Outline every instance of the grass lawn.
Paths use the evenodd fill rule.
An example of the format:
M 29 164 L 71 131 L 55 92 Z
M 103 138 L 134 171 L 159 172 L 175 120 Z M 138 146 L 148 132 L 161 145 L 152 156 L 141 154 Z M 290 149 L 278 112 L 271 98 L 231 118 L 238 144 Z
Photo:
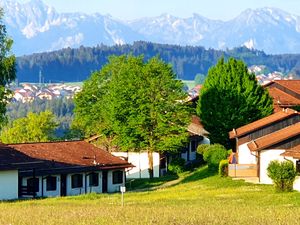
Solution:
M 125 193 L 125 207 L 121 206 L 121 194 L 93 194 L 74 197 L 54 198 L 13 202 L 4 202 L 0 203 L 0 224 L 92 224 L 298 224 L 300 220 L 300 193 L 296 192 L 288 193 L 276 193 L 272 186 L 248 184 L 242 181 L 233 181 L 229 178 L 221 178 L 217 176 L 209 176 L 206 166 L 192 173 L 188 173 L 181 177 L 179 183 L 172 186 L 152 191 L 134 192 L 129 192 Z

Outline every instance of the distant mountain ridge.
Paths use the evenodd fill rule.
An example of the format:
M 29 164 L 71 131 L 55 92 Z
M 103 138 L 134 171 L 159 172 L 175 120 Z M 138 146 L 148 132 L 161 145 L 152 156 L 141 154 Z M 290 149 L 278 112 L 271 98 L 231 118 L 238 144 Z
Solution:
M 101 44 L 109 45 L 130 43 L 140 40 L 166 44 L 201 46 L 208 48 L 223 49 L 241 46 L 263 50 L 268 53 L 276 54 L 287 53 L 300 53 L 300 17 L 275 8 L 248 9 L 233 19 L 228 21 L 212 20 L 196 14 L 188 18 L 179 18 L 168 14 L 164 14 L 158 17 L 137 19 L 133 21 L 122 21 L 111 16 L 107 15 L 95 14 L 89 15 L 82 13 L 58 13 L 55 9 L 44 4 L 42 0 L 33 0 L 23 4 L 19 3 L 14 0 L 5 0 L 0 3 L 4 9 L 5 15 L 4 21 L 6 25 L 9 35 L 15 40 L 14 51 L 16 55 L 30 54 L 32 53 L 56 50 L 67 47 L 94 46 Z

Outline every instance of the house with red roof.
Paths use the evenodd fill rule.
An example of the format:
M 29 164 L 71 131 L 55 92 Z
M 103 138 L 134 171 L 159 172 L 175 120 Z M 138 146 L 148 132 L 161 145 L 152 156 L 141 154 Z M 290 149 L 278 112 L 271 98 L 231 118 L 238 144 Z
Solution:
M 40 197 L 63 196 L 75 195 L 93 192 L 100 193 L 119 191 L 120 186 L 124 186 L 125 178 L 125 170 L 133 167 L 133 165 L 122 159 L 112 155 L 106 151 L 84 141 L 65 141 L 63 142 L 31 143 L 20 144 L 0 145 L 0 200 L 14 199 L 28 197 Z
M 235 162 L 229 165 L 229 174 L 231 177 L 252 178 L 256 178 L 257 182 L 265 184 L 272 184 L 272 180 L 267 176 L 267 167 L 272 160 L 277 160 L 281 161 L 286 160 L 290 160 L 294 162 L 297 169 L 300 173 L 300 167 L 298 166 L 300 162 L 300 112 L 290 109 L 283 109 L 271 115 L 241 127 L 232 130 L 229 135 L 236 158 Z M 294 189 L 300 190 L 300 180 L 298 177 L 294 184 Z
M 275 80 L 263 85 L 264 88 L 268 90 L 270 95 L 273 99 L 274 109 L 275 112 L 279 111 L 283 108 L 289 108 L 300 107 L 300 80 Z

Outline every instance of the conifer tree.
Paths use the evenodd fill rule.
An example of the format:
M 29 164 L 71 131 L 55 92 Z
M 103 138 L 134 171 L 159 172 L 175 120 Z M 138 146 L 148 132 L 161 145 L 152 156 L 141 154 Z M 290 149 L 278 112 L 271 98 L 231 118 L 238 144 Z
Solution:
M 226 63 L 222 57 L 216 65 L 209 69 L 207 77 L 201 90 L 197 108 L 197 111 L 202 121 L 205 128 L 210 134 L 211 143 L 219 143 L 229 148 L 228 132 L 235 128 L 239 127 L 269 115 L 273 112 L 272 100 L 267 91 L 262 88 L 257 82 L 255 75 L 248 72 L 247 66 L 242 61 L 230 58 Z

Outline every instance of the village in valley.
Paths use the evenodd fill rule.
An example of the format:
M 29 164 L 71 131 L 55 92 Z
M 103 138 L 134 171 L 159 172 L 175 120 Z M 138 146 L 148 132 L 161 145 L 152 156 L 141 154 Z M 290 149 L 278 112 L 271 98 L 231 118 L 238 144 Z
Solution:
M 75 224 L 159 224 L 298 224 L 300 209 L 300 56 L 297 52 L 299 39 L 299 17 L 274 8 L 248 9 L 235 18 L 227 21 L 211 20 L 194 13 L 192 17 L 182 19 L 168 14 L 153 18 L 144 17 L 140 20 L 127 20 L 115 19 L 110 15 L 70 12 L 62 13 L 47 5 L 47 0 L 8 0 L 0 4 L 0 224 Z M 269 31 L 280 29 L 288 32 L 293 26 L 292 33 L 277 40 L 276 36 L 258 35 L 257 30 L 263 32 L 262 25 Z M 89 34 L 92 30 L 92 36 L 100 36 L 96 45 Z M 236 38 L 229 46 L 228 39 L 232 32 Z M 275 40 L 283 46 L 271 47 Z M 256 34 L 255 38 L 243 38 L 249 34 Z M 289 45 L 281 43 L 289 37 Z M 240 27 L 245 27 L 245 33 L 241 33 Z M 122 2 L 123 11 L 128 10 Z M 92 1 L 87 4 L 98 6 Z

